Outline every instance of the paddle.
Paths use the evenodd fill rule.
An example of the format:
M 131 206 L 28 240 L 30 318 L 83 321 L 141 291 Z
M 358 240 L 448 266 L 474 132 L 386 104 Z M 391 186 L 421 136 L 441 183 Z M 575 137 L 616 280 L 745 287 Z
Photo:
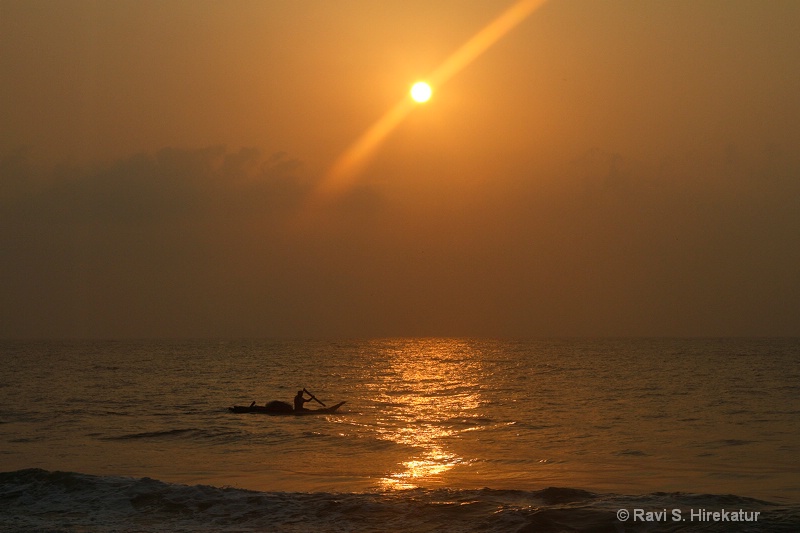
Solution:
M 315 396 L 306 389 L 304 387 L 303 391 L 309 395 L 312 399 L 319 403 L 324 407 L 326 407 L 326 405 L 315 397 Z

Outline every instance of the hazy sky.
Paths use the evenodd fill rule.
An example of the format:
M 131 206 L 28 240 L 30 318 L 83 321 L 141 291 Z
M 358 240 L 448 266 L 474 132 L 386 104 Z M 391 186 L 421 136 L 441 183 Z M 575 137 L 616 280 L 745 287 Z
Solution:
M 371 153 L 372 158 L 342 194 L 321 202 L 314 192 L 336 161 L 358 138 L 406 96 L 410 84 L 429 74 L 515 2 L 508 0 L 286 0 L 0 0 L 0 337 L 328 337 L 430 335 L 513 337 L 655 335 L 800 335 L 800 1 L 548 1 L 447 81 L 425 105 L 415 105 Z

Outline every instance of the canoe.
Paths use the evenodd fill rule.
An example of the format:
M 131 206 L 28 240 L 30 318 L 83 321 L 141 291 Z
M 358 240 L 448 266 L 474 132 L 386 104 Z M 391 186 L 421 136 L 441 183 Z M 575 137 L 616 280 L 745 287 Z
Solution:
M 233 413 L 256 413 L 272 415 L 286 415 L 301 416 L 325 414 L 331 414 L 336 412 L 346 401 L 341 402 L 326 408 L 314 409 L 305 409 L 301 411 L 295 411 L 290 405 L 283 402 L 270 402 L 265 406 L 252 405 L 250 406 L 240 406 L 236 405 L 227 409 Z

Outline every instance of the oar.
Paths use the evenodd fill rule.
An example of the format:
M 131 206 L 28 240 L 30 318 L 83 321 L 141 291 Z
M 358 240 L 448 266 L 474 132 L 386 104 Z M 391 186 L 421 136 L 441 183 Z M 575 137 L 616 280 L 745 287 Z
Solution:
M 326 407 L 326 405 L 315 397 L 315 396 L 306 389 L 304 387 L 303 391 L 310 395 L 311 397 L 311 398 L 319 403 L 324 407 Z

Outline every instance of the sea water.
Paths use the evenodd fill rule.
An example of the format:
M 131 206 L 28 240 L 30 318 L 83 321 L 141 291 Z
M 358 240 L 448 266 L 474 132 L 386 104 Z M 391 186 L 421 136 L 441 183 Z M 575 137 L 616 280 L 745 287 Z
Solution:
M 800 339 L 631 339 L 508 341 L 457 339 L 387 339 L 340 341 L 136 341 L 0 342 L 0 531 L 798 531 L 800 521 Z M 304 417 L 230 413 L 226 407 L 280 399 L 288 402 L 304 387 L 327 405 L 347 401 L 336 414 Z

